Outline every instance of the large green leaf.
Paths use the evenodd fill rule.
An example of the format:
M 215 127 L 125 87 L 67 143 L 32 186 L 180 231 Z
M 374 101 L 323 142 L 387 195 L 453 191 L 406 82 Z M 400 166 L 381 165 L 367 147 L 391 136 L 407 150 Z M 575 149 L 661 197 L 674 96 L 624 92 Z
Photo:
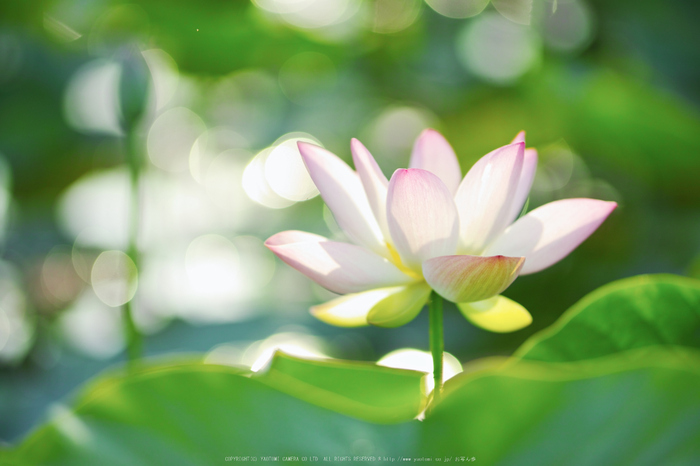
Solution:
M 526 341 L 514 355 L 524 359 L 560 362 L 595 358 L 636 348 L 658 345 L 700 346 L 698 331 L 700 327 L 700 281 L 671 275 L 652 275 L 632 277 L 608 284 L 589 294 L 571 308 L 552 326 Z
M 617 355 L 595 363 L 587 361 L 563 364 L 520 361 L 497 370 L 488 370 L 478 374 L 465 374 L 448 382 L 445 399 L 424 422 L 423 453 L 429 455 L 462 455 L 476 458 L 480 464 L 519 465 L 587 465 L 594 464 L 619 465 L 698 464 L 700 452 L 700 364 L 697 354 L 668 353 L 657 349 L 647 349 L 633 357 Z
M 335 360 L 312 361 L 297 358 L 278 352 L 274 358 L 269 369 L 259 380 L 268 385 L 310 403 L 358 418 L 381 423 L 395 423 L 413 419 L 422 411 L 425 399 L 422 380 L 426 374 L 419 372 L 388 368 L 369 363 Z
M 15 458 L 18 464 L 122 465 L 187 464 L 197 465 L 222 463 L 225 457 L 252 455 L 298 456 L 347 455 L 357 453 L 354 442 L 369 438 L 377 447 L 401 445 L 399 439 L 411 438 L 416 426 L 412 423 L 395 426 L 388 426 L 365 422 L 315 406 L 276 390 L 229 367 L 200 364 L 153 367 L 128 376 L 110 376 L 88 389 L 72 410 L 63 409 L 45 426 L 33 434 L 19 449 Z
M 13 454 L 16 464 L 63 464 L 80 465 L 217 464 L 229 456 L 255 455 L 261 464 L 267 464 L 260 456 L 317 456 L 321 462 L 324 456 L 363 455 L 402 457 L 474 456 L 480 464 L 697 464 L 700 459 L 700 372 L 697 353 L 687 350 L 683 359 L 650 347 L 643 359 L 615 356 L 593 363 L 589 361 L 559 364 L 525 361 L 487 363 L 490 369 L 464 374 L 448 383 L 442 403 L 422 422 L 412 421 L 394 425 L 381 425 L 360 420 L 319 407 L 280 392 L 255 379 L 226 367 L 198 364 L 153 368 L 132 375 L 108 377 L 87 391 L 72 410 L 65 409 L 27 439 Z

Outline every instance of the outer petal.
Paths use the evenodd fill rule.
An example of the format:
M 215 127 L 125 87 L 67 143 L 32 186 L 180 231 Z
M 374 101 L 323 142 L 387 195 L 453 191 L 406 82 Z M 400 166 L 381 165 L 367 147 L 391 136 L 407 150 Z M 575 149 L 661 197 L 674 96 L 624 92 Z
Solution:
M 359 292 L 374 288 L 407 284 L 416 281 L 402 272 L 388 260 L 362 247 L 346 243 L 329 241 L 322 237 L 301 232 L 282 232 L 268 239 L 265 244 L 271 250 L 283 261 L 327 289 L 340 294 Z
M 529 325 L 532 321 L 532 317 L 529 313 L 522 305 L 503 296 L 498 295 L 486 300 L 470 303 L 458 303 L 457 306 L 465 317 L 475 325 L 489 331 L 501 333 L 512 332 L 523 328 Z
M 518 133 L 512 141 L 511 144 L 523 142 L 524 143 L 525 142 L 526 132 L 523 130 Z
M 423 273 L 426 281 L 436 292 L 445 298 L 455 303 L 481 301 L 501 293 L 515 280 L 525 260 L 525 257 L 516 257 L 494 256 L 489 257 L 462 255 L 436 257 L 427 261 L 423 265 Z
M 308 242 L 318 242 L 329 241 L 328 239 L 322 236 L 306 232 L 295 230 L 290 230 L 278 233 L 272 236 L 265 241 L 265 245 L 269 248 L 272 246 L 281 246 L 293 243 Z
M 426 129 L 419 136 L 414 144 L 410 161 L 410 168 L 417 168 L 427 170 L 438 176 L 453 195 L 456 192 L 461 180 L 461 171 L 457 157 L 452 147 L 440 133 L 432 129 Z
M 351 149 L 355 167 L 364 187 L 365 192 L 374 215 L 383 234 L 386 239 L 390 238 L 386 217 L 386 201 L 388 186 L 388 181 L 371 154 L 359 140 L 353 138 L 351 142 Z
M 525 149 L 524 153 L 522 170 L 516 191 L 514 197 L 509 218 L 507 222 L 508 225 L 514 221 L 520 213 L 528 197 L 535 176 L 538 159 L 538 152 L 534 149 Z
M 400 169 L 395 172 L 390 181 L 387 199 L 387 217 L 393 243 L 404 265 L 418 272 L 421 272 L 421 265 L 424 261 L 433 257 L 451 254 L 455 251 L 458 238 L 458 221 L 457 212 L 450 192 L 436 175 L 422 169 Z
M 481 158 L 467 174 L 459 187 L 455 198 L 460 220 L 460 252 L 464 253 L 479 254 L 490 240 L 502 232 L 509 225 L 513 202 L 521 174 L 524 155 L 524 142 L 504 146 Z
M 375 305 L 367 316 L 367 320 L 370 324 L 382 327 L 399 327 L 411 321 L 418 315 L 430 296 L 431 288 L 424 282 L 422 281 L 417 283 L 403 287 L 395 293 L 386 297 Z
M 310 312 L 318 319 L 329 324 L 342 327 L 353 327 L 368 326 L 367 315 L 375 304 L 385 298 L 391 293 L 384 289 L 377 289 L 361 293 L 345 295 L 322 304 L 311 307 Z
M 355 243 L 365 246 L 373 251 L 386 257 L 390 257 L 379 226 L 373 214 L 361 182 L 356 173 L 344 162 L 332 153 L 316 145 L 300 142 L 298 146 L 302 157 L 312 179 L 321 193 L 322 197 L 334 215 L 339 225 Z
M 427 288 L 429 294 L 430 290 L 423 282 L 415 285 L 375 289 L 361 293 L 346 295 L 311 308 L 311 313 L 320 320 L 333 325 L 344 327 L 368 326 L 368 314 L 373 313 L 386 317 L 378 321 L 385 324 L 394 324 L 389 326 L 397 326 L 406 323 L 417 315 L 420 311 L 427 298 L 420 303 L 420 293 L 423 288 Z M 388 309 L 394 306 L 396 312 L 389 316 Z
M 520 273 L 525 274 L 537 272 L 552 265 L 565 257 L 597 229 L 612 211 L 617 207 L 617 203 L 590 199 L 567 199 L 549 203 L 536 209 L 522 217 L 486 248 L 484 254 L 498 254 L 523 256 L 527 259 Z

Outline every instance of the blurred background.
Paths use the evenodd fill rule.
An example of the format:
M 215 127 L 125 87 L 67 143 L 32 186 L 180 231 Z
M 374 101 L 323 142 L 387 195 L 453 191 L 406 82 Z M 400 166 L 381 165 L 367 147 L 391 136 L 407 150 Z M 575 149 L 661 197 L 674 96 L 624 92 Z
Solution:
M 529 336 L 550 324 L 585 294 L 612 280 L 643 273 L 672 273 L 700 277 L 700 28 L 700 3 L 693 1 L 616 0 L 321 0 L 185 1 L 43 0 L 0 4 L 0 442 L 15 443 L 90 377 L 126 359 L 121 306 L 129 300 L 149 357 L 206 354 L 207 361 L 260 366 L 278 346 L 293 353 L 375 361 L 397 348 L 429 349 L 426 314 L 401 329 L 342 329 L 318 322 L 308 314 L 308 307 L 333 296 L 273 257 L 263 246 L 264 239 L 280 230 L 299 229 L 333 237 L 342 235 L 300 163 L 295 140 L 315 141 L 349 161 L 349 138 L 363 140 L 387 175 L 407 165 L 413 140 L 426 126 L 440 130 L 455 147 L 464 173 L 481 156 L 526 130 L 528 146 L 539 149 L 540 159 L 529 208 L 560 198 L 587 197 L 618 201 L 620 207 L 594 235 L 565 260 L 544 272 L 518 279 L 505 293 L 529 309 L 535 320 L 530 327 L 511 334 L 492 334 L 471 326 L 451 304 L 446 309 L 446 349 L 463 363 L 478 357 L 509 354 Z M 140 191 L 139 268 L 127 255 L 131 211 L 124 110 L 134 95 L 145 100 L 146 111 L 130 134 L 144 159 Z

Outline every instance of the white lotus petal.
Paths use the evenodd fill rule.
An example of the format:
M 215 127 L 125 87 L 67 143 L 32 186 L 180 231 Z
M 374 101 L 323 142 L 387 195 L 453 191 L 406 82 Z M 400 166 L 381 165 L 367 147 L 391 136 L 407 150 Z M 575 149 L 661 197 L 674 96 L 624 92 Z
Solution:
M 438 176 L 443 182 L 450 192 L 454 195 L 461 181 L 461 171 L 457 157 L 452 147 L 440 133 L 432 129 L 426 129 L 419 136 L 414 144 L 409 167 L 427 170 Z
M 386 218 L 386 200 L 388 185 L 388 181 L 371 154 L 359 140 L 353 138 L 351 142 L 351 147 L 353 159 L 355 167 L 364 187 L 369 203 L 380 228 L 386 239 L 390 238 L 390 235 Z
M 520 274 L 533 273 L 549 267 L 565 257 L 597 229 L 612 211 L 617 207 L 617 203 L 590 199 L 567 199 L 549 203 L 534 210 L 518 220 L 484 250 L 484 254 L 497 254 L 523 256 L 527 259 Z
M 524 153 L 524 142 L 504 146 L 482 157 L 470 170 L 460 185 L 455 198 L 460 220 L 460 245 L 459 252 L 465 254 L 479 254 L 488 243 L 508 226 L 515 195 L 521 175 Z
M 310 175 L 320 192 L 325 202 L 333 213 L 339 226 L 344 230 L 353 241 L 368 248 L 373 251 L 386 257 L 390 257 L 382 233 L 373 213 L 361 182 L 357 174 L 344 162 L 335 155 L 324 149 L 312 144 L 299 142 L 298 146 Z
M 324 238 L 300 232 L 282 232 L 268 239 L 265 244 L 272 251 L 283 261 L 329 290 L 340 294 L 355 293 L 375 288 L 401 285 L 410 283 L 416 280 L 402 272 L 388 260 L 362 247 L 346 243 L 329 241 Z
M 520 131 L 515 137 L 512 141 L 511 144 L 519 143 L 522 142 L 524 143 L 525 142 L 526 132 L 524 131 Z
M 534 149 L 525 149 L 524 154 L 522 170 L 518 184 L 512 203 L 510 215 L 507 224 L 511 223 L 515 220 L 522 210 L 527 199 L 533 182 L 536 170 L 538 158 L 538 152 Z
M 420 273 L 422 262 L 430 258 L 454 253 L 458 238 L 458 221 L 457 212 L 450 192 L 436 175 L 422 169 L 400 169 L 395 172 L 390 181 L 387 199 L 387 217 L 393 243 L 404 265 Z

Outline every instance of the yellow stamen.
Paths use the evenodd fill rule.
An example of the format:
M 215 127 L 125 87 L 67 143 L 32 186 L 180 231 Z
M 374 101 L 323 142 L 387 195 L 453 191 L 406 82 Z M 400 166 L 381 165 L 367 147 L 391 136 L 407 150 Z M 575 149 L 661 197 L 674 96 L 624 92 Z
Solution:
M 414 279 L 419 280 L 423 279 L 422 275 L 411 269 L 407 267 L 403 264 L 399 255 L 395 248 L 387 242 L 386 245 L 391 255 L 391 262 L 395 265 L 404 273 Z

